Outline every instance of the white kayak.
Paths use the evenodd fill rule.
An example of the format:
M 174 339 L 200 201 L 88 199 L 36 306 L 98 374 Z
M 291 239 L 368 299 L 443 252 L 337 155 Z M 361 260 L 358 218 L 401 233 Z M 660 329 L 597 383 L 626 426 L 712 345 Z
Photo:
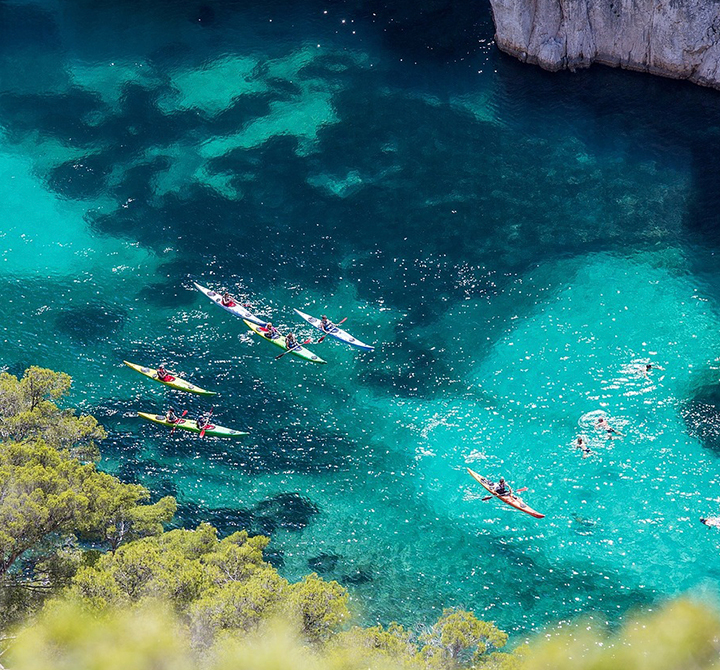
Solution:
M 322 328 L 321 320 L 305 313 L 297 309 L 293 310 L 302 318 L 310 324 L 318 329 L 325 334 L 329 335 L 345 343 L 367 351 L 371 351 L 374 350 L 374 346 L 366 344 L 358 340 L 345 331 L 333 324 L 331 331 L 327 332 Z
M 255 315 L 242 305 L 234 301 L 227 305 L 223 305 L 221 294 L 204 287 L 193 281 L 196 288 L 219 306 L 234 315 L 260 326 L 265 326 L 266 322 Z

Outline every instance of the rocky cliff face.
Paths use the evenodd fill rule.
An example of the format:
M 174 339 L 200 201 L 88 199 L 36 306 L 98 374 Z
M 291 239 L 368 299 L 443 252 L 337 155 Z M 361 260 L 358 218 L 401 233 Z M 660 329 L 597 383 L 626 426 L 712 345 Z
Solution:
M 720 0 L 491 0 L 496 29 L 496 40 L 500 49 L 530 63 L 535 63 L 548 70 L 574 69 L 598 63 L 654 73 L 675 78 L 687 78 L 697 83 L 720 88 Z

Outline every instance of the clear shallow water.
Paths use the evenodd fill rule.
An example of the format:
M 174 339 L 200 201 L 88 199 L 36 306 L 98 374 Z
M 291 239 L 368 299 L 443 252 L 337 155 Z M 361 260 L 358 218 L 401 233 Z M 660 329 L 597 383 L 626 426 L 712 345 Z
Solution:
M 468 607 L 519 633 L 593 609 L 614 622 L 630 607 L 685 590 L 714 591 L 719 576 L 717 534 L 697 522 L 720 505 L 717 368 L 720 318 L 717 217 L 718 93 L 682 84 L 604 69 L 551 76 L 495 53 L 488 14 L 429 16 L 372 4 L 272 4 L 63 4 L 46 1 L 0 5 L 0 179 L 3 207 L 0 235 L 1 365 L 17 374 L 32 363 L 67 371 L 75 380 L 73 401 L 99 417 L 109 430 L 102 467 L 180 501 L 179 524 L 208 519 L 227 532 L 241 526 L 273 535 L 270 557 L 289 578 L 314 569 L 349 586 L 364 620 L 418 622 L 453 604 Z M 373 354 L 355 352 L 329 340 L 314 349 L 330 363 L 321 367 L 283 358 L 191 288 L 193 279 L 216 288 L 227 286 L 284 326 L 315 335 L 293 315 L 292 307 L 347 319 L 350 332 L 379 346 Z M 209 402 L 175 395 L 124 368 L 122 359 L 167 365 L 222 395 L 213 406 L 218 423 L 252 431 L 251 437 L 235 443 L 168 433 L 138 420 L 133 412 L 172 405 L 197 411 Z M 482 498 L 464 469 L 469 468 L 531 488 L 525 499 L 548 516 L 540 522 Z M 591 423 L 602 411 L 625 437 L 607 442 Z M 586 435 L 595 454 L 582 460 L 572 447 L 578 434 Z M 646 380 L 635 369 L 649 359 L 657 367 Z

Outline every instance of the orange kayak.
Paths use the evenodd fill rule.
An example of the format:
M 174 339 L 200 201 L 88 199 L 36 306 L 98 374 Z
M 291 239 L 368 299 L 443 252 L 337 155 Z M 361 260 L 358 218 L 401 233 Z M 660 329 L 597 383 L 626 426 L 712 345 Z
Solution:
M 538 512 L 529 507 L 524 501 L 517 496 L 513 495 L 499 495 L 495 492 L 493 482 L 472 470 L 467 468 L 469 474 L 487 490 L 491 494 L 507 504 L 536 518 L 544 518 L 545 515 Z

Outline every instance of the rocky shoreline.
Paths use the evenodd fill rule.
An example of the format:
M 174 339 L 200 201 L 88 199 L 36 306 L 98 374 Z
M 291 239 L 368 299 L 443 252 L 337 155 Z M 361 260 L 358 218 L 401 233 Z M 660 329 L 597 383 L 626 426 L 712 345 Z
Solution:
M 501 50 L 526 62 L 538 65 L 550 71 L 583 69 L 595 63 L 635 70 L 678 79 L 687 79 L 698 84 L 720 89 L 720 2 L 713 0 L 702 2 L 653 0 L 570 0 L 491 0 L 496 30 L 495 40 Z

